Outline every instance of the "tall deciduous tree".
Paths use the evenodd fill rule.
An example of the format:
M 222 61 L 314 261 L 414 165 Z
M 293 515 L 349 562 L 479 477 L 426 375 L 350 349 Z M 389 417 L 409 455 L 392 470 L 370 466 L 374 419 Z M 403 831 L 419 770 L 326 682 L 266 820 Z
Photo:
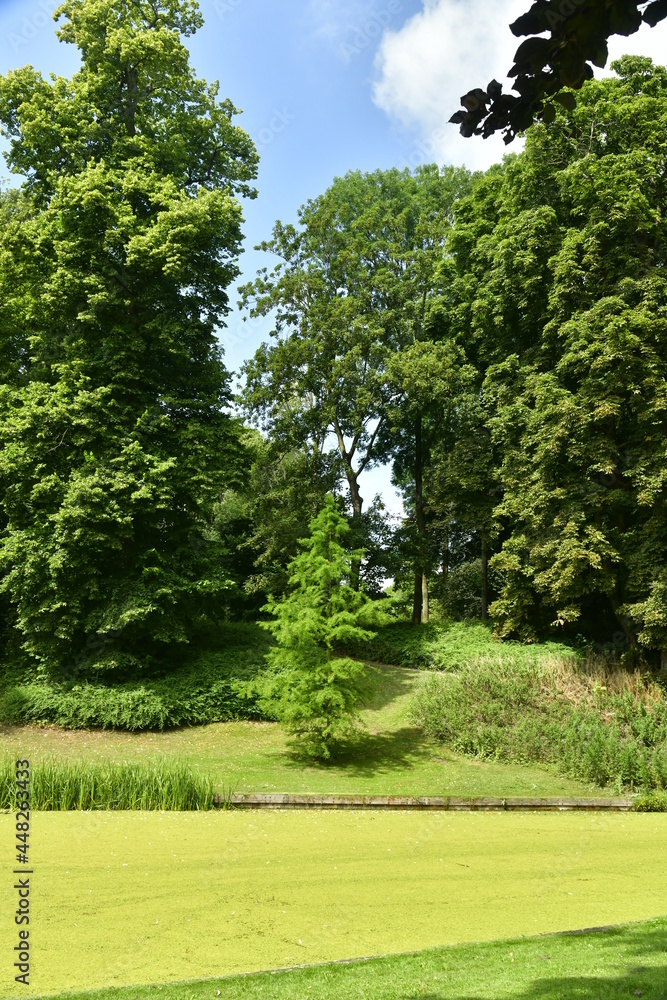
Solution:
M 265 269 L 254 282 L 243 289 L 245 305 L 251 304 L 253 315 L 276 312 L 275 344 L 262 346 L 246 369 L 245 403 L 250 412 L 260 416 L 272 434 L 323 449 L 329 435 L 334 437 L 350 492 L 353 518 L 358 521 L 364 508 L 359 479 L 366 468 L 395 454 L 399 432 L 411 455 L 403 464 L 413 484 L 414 512 L 420 536 L 425 532 L 421 484 L 424 453 L 421 410 L 412 405 L 408 424 L 397 416 L 407 383 L 396 369 L 395 356 L 427 337 L 426 328 L 455 200 L 468 190 L 469 176 L 464 169 L 428 167 L 414 172 L 393 170 L 363 175 L 357 171 L 335 180 L 329 191 L 300 210 L 301 229 L 276 224 L 273 240 L 261 246 L 282 258 L 271 274 Z M 424 555 L 415 570 L 421 602 Z
M 82 648 L 102 649 L 88 658 L 91 669 L 134 670 L 168 658 L 173 643 L 186 642 L 204 600 L 225 589 L 210 548 L 200 542 L 216 496 L 233 475 L 236 433 L 224 410 L 229 398 L 228 379 L 214 333 L 228 310 L 227 288 L 238 272 L 242 220 L 238 195 L 254 195 L 248 183 L 256 174 L 257 155 L 249 136 L 231 122 L 236 108 L 192 72 L 183 40 L 203 24 L 194 0 L 66 0 L 56 13 L 61 41 L 77 45 L 83 63 L 72 79 L 45 79 L 29 66 L 0 78 L 0 122 L 10 144 L 9 165 L 24 178 L 21 198 L 1 214 L 0 278 L 8 380 L 0 390 L 0 504 L 6 519 L 0 549 L 3 591 L 9 596 L 23 650 L 46 671 L 58 671 Z
M 507 329 L 516 333 L 516 348 L 487 367 L 485 392 L 496 401 L 491 426 L 495 440 L 502 444 L 504 497 L 498 511 L 511 530 L 494 562 L 505 575 L 506 585 L 493 610 L 501 632 L 530 635 L 548 623 L 586 627 L 586 619 L 617 621 L 629 644 L 665 649 L 664 568 L 667 563 L 667 282 L 667 186 L 664 137 L 667 126 L 667 71 L 644 58 L 626 57 L 613 65 L 619 77 L 587 84 L 574 111 L 530 130 L 525 154 L 508 168 L 502 216 L 484 245 L 485 258 L 470 315 L 477 317 L 479 337 L 492 343 L 494 326 L 507 318 Z M 525 317 L 514 308 L 533 280 L 541 296 Z M 506 255 L 505 241 L 518 224 L 524 230 L 523 251 Z M 526 273 L 518 283 L 508 280 L 518 264 Z M 492 309 L 484 308 L 488 288 L 496 292 Z M 544 232 L 531 249 L 530 234 Z
M 243 304 L 252 308 L 252 315 L 266 315 L 275 310 L 274 344 L 263 345 L 244 369 L 247 379 L 244 400 L 248 411 L 259 418 L 275 437 L 323 452 L 330 435 L 334 440 L 349 489 L 353 515 L 358 521 L 364 508 L 359 477 L 383 455 L 387 433 L 386 409 L 390 396 L 385 380 L 387 359 L 393 348 L 383 242 L 388 213 L 400 211 L 401 174 L 397 171 L 379 172 L 371 175 L 352 173 L 337 179 L 324 195 L 307 203 L 299 212 L 300 228 L 276 223 L 272 239 L 260 247 L 276 255 L 280 261 L 270 272 L 263 268 L 255 282 L 243 287 Z

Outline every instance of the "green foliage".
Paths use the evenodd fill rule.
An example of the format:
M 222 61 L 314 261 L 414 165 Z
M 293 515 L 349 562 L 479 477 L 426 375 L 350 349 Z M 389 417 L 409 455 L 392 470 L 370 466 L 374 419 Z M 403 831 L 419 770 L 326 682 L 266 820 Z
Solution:
M 71 664 L 123 677 L 168 661 L 175 645 L 185 645 L 199 616 L 224 601 L 230 583 L 221 567 L 221 554 L 209 532 L 215 498 L 238 479 L 243 460 L 237 425 L 225 412 L 231 392 L 215 333 L 228 311 L 227 288 L 237 275 L 242 236 L 239 195 L 253 195 L 248 182 L 256 174 L 257 154 L 247 134 L 231 123 L 236 108 L 192 72 L 181 36 L 190 36 L 203 22 L 195 1 L 161 0 L 151 5 L 68 0 L 59 7 L 60 40 L 77 45 L 83 62 L 72 78 L 46 80 L 29 65 L 0 78 L 0 124 L 9 144 L 8 164 L 25 179 L 19 196 L 7 196 L 1 212 L 0 293 L 3 304 L 0 373 L 0 588 L 10 601 L 12 623 L 29 658 L 54 678 Z
M 289 732 L 295 734 L 304 754 L 327 760 L 337 742 L 354 731 L 358 717 L 356 709 L 366 688 L 366 671 L 361 663 L 336 655 L 336 649 L 350 643 L 369 640 L 373 633 L 359 624 L 370 609 L 370 599 L 351 585 L 353 560 L 362 558 L 360 552 L 346 552 L 345 543 L 351 529 L 337 510 L 334 497 L 328 494 L 324 508 L 310 523 L 310 537 L 301 543 L 302 550 L 289 565 L 289 593 L 280 603 L 270 598 L 267 609 L 275 619 L 265 624 L 277 643 L 265 656 L 272 673 L 265 682 L 262 705 L 275 714 Z
M 297 553 L 297 541 L 307 534 L 309 522 L 322 506 L 326 493 L 335 487 L 339 475 L 330 456 L 298 449 L 284 450 L 276 440 L 266 440 L 256 430 L 244 428 L 244 441 L 248 457 L 248 466 L 242 481 L 233 488 L 225 491 L 215 505 L 214 531 L 227 553 L 225 565 L 229 575 L 235 581 L 238 596 L 231 601 L 232 610 L 255 611 L 255 617 L 269 594 L 276 598 L 284 593 L 287 583 L 287 565 Z
M 0 696 L 0 721 L 17 724 L 38 722 L 56 724 L 67 729 L 96 728 L 134 731 L 161 730 L 184 725 L 198 725 L 241 718 L 263 718 L 251 688 L 252 680 L 262 668 L 268 644 L 263 632 L 256 627 L 237 625 L 221 629 L 208 640 L 210 647 L 206 652 L 193 652 L 178 665 L 171 666 L 166 675 L 160 678 L 119 682 L 61 682 L 45 680 L 22 683 L 14 678 Z
M 555 5 L 547 0 L 536 0 L 510 27 L 518 37 L 528 36 L 517 49 L 508 77 L 516 79 L 513 88 L 518 94 L 503 94 L 501 84 L 494 78 L 485 90 L 476 87 L 461 98 L 464 110 L 454 113 L 449 122 L 459 124 L 462 136 L 482 135 L 486 138 L 495 132 L 502 131 L 507 144 L 537 119 L 547 124 L 553 124 L 561 107 L 572 111 L 578 102 L 571 88 L 577 90 L 594 76 L 594 66 L 605 67 L 608 57 L 608 38 L 614 34 L 631 35 L 645 23 L 654 26 L 667 16 L 667 6 L 663 0 L 613 0 L 589 0 L 572 5 L 564 4 Z
M 371 661 L 418 669 L 449 671 L 454 671 L 468 666 L 472 667 L 493 657 L 509 658 L 516 662 L 529 664 L 542 657 L 552 655 L 566 655 L 570 652 L 567 648 L 555 643 L 525 645 L 510 641 L 499 641 L 493 637 L 490 626 L 481 623 L 459 622 L 444 624 L 433 622 L 416 627 L 404 622 L 385 623 L 376 626 L 374 637 L 369 641 L 348 644 L 345 648 L 355 656 Z
M 192 773 L 186 765 L 167 761 L 154 762 L 150 764 L 128 763 L 117 765 L 93 765 L 81 762 L 68 763 L 48 759 L 32 766 L 30 777 L 30 802 L 32 810 L 204 810 L 213 808 L 213 786 L 210 779 Z M 14 760 L 5 760 L 0 765 L 0 809 L 16 810 L 17 792 Z
M 653 792 L 645 795 L 638 796 L 634 803 L 634 809 L 638 812 L 667 812 L 667 795 Z
M 617 691 L 597 679 L 585 685 L 585 669 L 576 660 L 541 649 L 533 659 L 510 650 L 500 655 L 469 662 L 458 673 L 429 675 L 414 697 L 412 715 L 430 737 L 440 741 L 456 751 L 481 758 L 522 764 L 543 763 L 556 766 L 561 773 L 604 787 L 667 789 L 667 700 L 663 691 L 635 676 Z
M 491 561 L 505 581 L 490 611 L 500 635 L 532 639 L 561 630 L 589 630 L 595 638 L 621 629 L 630 647 L 642 643 L 656 660 L 667 639 L 663 604 L 667 538 L 665 514 L 665 453 L 667 285 L 663 274 L 667 233 L 661 179 L 667 111 L 667 71 L 644 58 L 625 57 L 612 65 L 618 76 L 585 84 L 575 110 L 560 109 L 552 125 L 538 124 L 528 134 L 525 152 L 490 170 L 459 207 L 450 245 L 456 269 L 451 292 L 457 306 L 448 312 L 451 329 L 483 377 L 479 387 L 485 433 L 490 433 L 498 492 L 493 515 L 500 548 Z
M 465 169 L 430 165 L 414 171 L 349 172 L 299 210 L 299 227 L 276 223 L 272 239 L 257 248 L 272 252 L 280 261 L 270 273 L 263 267 L 255 281 L 242 287 L 243 302 L 254 316 L 275 314 L 274 344 L 263 344 L 244 368 L 246 383 L 243 398 L 248 414 L 262 422 L 274 439 L 320 457 L 329 434 L 336 440 L 338 478 L 346 477 L 355 527 L 359 531 L 363 505 L 360 482 L 363 472 L 381 460 L 401 455 L 394 472 L 412 499 L 419 536 L 424 535 L 420 490 L 414 484 L 421 478 L 422 447 L 416 445 L 415 434 L 425 405 L 438 414 L 440 400 L 448 398 L 462 352 L 448 344 L 431 344 L 427 331 L 431 301 L 439 287 L 439 270 L 452 216 L 452 205 L 469 187 L 469 174 Z M 427 560 L 423 540 L 417 547 L 419 565 Z

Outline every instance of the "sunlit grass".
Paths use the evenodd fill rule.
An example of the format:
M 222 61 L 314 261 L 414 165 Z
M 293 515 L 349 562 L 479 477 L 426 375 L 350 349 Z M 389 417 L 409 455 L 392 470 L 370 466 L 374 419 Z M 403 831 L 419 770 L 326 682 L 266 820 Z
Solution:
M 163 759 L 187 765 L 194 772 L 211 778 L 217 791 L 227 787 L 239 792 L 297 792 L 361 794 L 500 796 L 584 796 L 601 792 L 596 786 L 564 777 L 549 768 L 477 761 L 457 754 L 428 738 L 409 718 L 409 705 L 415 686 L 425 676 L 417 670 L 384 666 L 372 699 L 361 714 L 366 727 L 356 741 L 325 766 L 299 760 L 278 723 L 236 721 L 157 732 L 128 733 L 110 730 L 64 730 L 54 727 L 0 727 L 0 751 L 36 762 L 44 759 L 114 763 L 155 763 Z

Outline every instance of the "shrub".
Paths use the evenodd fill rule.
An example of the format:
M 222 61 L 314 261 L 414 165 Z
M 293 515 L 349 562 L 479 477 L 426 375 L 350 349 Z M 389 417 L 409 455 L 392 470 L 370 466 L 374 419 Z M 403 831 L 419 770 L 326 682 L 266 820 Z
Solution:
M 290 734 L 294 735 L 301 754 L 318 759 L 328 759 L 336 745 L 354 730 L 358 717 L 357 707 L 367 690 L 367 671 L 360 662 L 337 654 L 337 648 L 343 645 L 370 641 L 374 634 L 361 626 L 361 620 L 372 611 L 372 603 L 362 589 L 356 590 L 351 582 L 361 563 L 362 551 L 346 551 L 351 528 L 337 510 L 334 497 L 328 494 L 324 507 L 310 523 L 310 536 L 299 543 L 301 551 L 289 564 L 288 593 L 280 603 L 270 599 L 267 607 L 274 619 L 264 625 L 273 635 L 276 643 L 266 655 L 271 671 L 264 684 L 262 704 L 272 711 Z
M 457 673 L 434 673 L 426 678 L 414 696 L 411 715 L 429 736 L 464 754 L 516 763 L 543 763 L 555 766 L 563 773 L 601 787 L 667 789 L 667 700 L 659 687 L 639 674 L 579 661 L 573 656 L 556 655 L 542 647 L 535 647 L 532 659 L 511 653 L 467 664 Z
M 0 721 L 14 723 L 37 722 L 53 723 L 69 729 L 86 728 L 113 728 L 131 731 L 153 730 L 223 721 L 236 718 L 256 719 L 266 717 L 258 705 L 258 698 L 250 682 L 264 666 L 264 655 L 270 645 L 265 634 L 257 625 L 225 625 L 216 632 L 215 641 L 219 648 L 202 653 L 194 653 L 189 660 L 167 677 L 121 683 L 87 682 L 81 683 L 38 680 L 7 687 L 0 697 Z
M 490 656 L 511 656 L 515 661 L 532 662 L 546 653 L 567 655 L 567 648 L 558 644 L 528 645 L 515 642 L 497 640 L 492 637 L 490 624 L 457 622 L 450 624 L 431 623 L 415 626 L 405 622 L 396 622 L 377 626 L 375 637 L 368 641 L 348 644 L 344 648 L 351 654 L 372 661 L 413 668 L 445 671 L 454 670 L 479 662 Z
M 635 811 L 642 812 L 667 812 L 667 795 L 655 793 L 650 793 L 638 797 L 634 804 Z

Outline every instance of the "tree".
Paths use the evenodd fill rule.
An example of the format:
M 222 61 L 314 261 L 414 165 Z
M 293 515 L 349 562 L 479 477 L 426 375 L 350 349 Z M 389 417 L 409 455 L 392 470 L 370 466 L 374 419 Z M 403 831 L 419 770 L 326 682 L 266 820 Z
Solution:
M 395 435 L 393 454 L 393 478 L 402 490 L 406 509 L 411 517 L 411 526 L 405 524 L 399 533 L 405 553 L 413 564 L 413 625 L 429 621 L 429 578 L 440 554 L 442 537 L 438 538 L 433 529 L 438 527 L 434 522 L 433 457 L 440 449 L 451 424 L 462 386 L 470 377 L 470 368 L 460 347 L 446 340 L 436 341 L 416 340 L 393 358 L 388 370 L 396 391 L 395 407 L 392 413 Z
M 227 489 L 215 506 L 215 530 L 227 553 L 226 571 L 237 587 L 236 608 L 248 608 L 264 604 L 269 595 L 279 599 L 287 589 L 287 567 L 298 551 L 298 541 L 307 535 L 310 521 L 322 507 L 327 493 L 334 490 L 340 477 L 340 471 L 331 460 L 332 456 L 292 448 L 284 452 L 276 440 L 265 440 L 256 429 L 245 427 L 244 438 L 248 445 L 248 458 L 243 479 L 237 486 Z
M 260 420 L 275 439 L 322 454 L 332 435 L 348 487 L 354 520 L 358 522 L 364 509 L 359 477 L 381 457 L 386 436 L 386 406 L 389 398 L 385 382 L 386 361 L 393 347 L 385 326 L 390 318 L 381 278 L 382 248 L 377 245 L 387 213 L 391 211 L 401 176 L 395 169 L 386 175 L 353 173 L 336 179 L 326 193 L 299 209 L 300 230 L 276 222 L 272 240 L 259 246 L 282 260 L 270 273 L 264 267 L 255 281 L 243 287 L 243 305 L 251 307 L 251 316 L 275 313 L 274 345 L 263 345 L 245 366 L 246 384 L 243 397 L 247 412 Z
M 416 170 L 413 176 L 405 176 L 403 197 L 407 208 L 396 223 L 387 247 L 387 257 L 394 275 L 392 294 L 396 329 L 394 339 L 397 348 L 388 365 L 389 383 L 394 391 L 390 410 L 393 440 L 391 451 L 394 462 L 394 478 L 402 489 L 412 514 L 416 538 L 414 553 L 413 624 L 429 621 L 428 577 L 432 562 L 429 545 L 424 484 L 433 440 L 447 411 L 461 356 L 450 344 L 434 342 L 433 310 L 447 294 L 447 256 L 455 203 L 470 190 L 470 175 L 464 170 L 429 165 Z
M 3 302 L 3 366 L 9 377 L 0 390 L 0 505 L 5 519 L 0 546 L 1 587 L 10 600 L 24 652 L 44 670 L 56 673 L 76 657 L 86 668 L 122 672 L 172 662 L 174 643 L 185 643 L 207 603 L 223 599 L 227 581 L 218 572 L 215 544 L 204 544 L 215 498 L 237 475 L 238 433 L 225 410 L 231 396 L 215 332 L 228 310 L 227 287 L 237 274 L 242 234 L 239 195 L 254 195 L 247 182 L 256 175 L 257 155 L 249 136 L 232 123 L 234 105 L 216 99 L 218 87 L 195 78 L 182 39 L 201 27 L 202 17 L 194 0 L 66 0 L 57 12 L 60 40 L 78 46 L 83 64 L 73 78 L 45 80 L 30 66 L 0 77 L 0 122 L 10 143 L 9 167 L 24 178 L 20 196 L 1 214 L 0 291 Z
M 460 125 L 460 133 L 466 137 L 481 135 L 485 138 L 497 131 L 503 131 L 506 144 L 528 128 L 536 118 L 550 124 L 555 120 L 557 104 L 572 111 L 577 102 L 571 89 L 578 90 L 594 76 L 593 66 L 605 67 L 608 56 L 607 40 L 612 34 L 631 35 L 644 23 L 654 26 L 667 16 L 667 0 L 536 0 L 527 12 L 509 26 L 515 36 L 529 36 L 516 51 L 513 65 L 507 75 L 516 79 L 513 88 L 520 95 L 503 94 L 501 84 L 493 79 L 486 89 L 475 88 L 460 98 L 464 109 L 454 114 L 449 121 Z
M 506 166 L 499 221 L 484 240 L 478 261 L 478 280 L 467 315 L 475 316 L 476 337 L 494 345 L 503 331 L 506 357 L 487 352 L 484 392 L 493 403 L 489 427 L 502 455 L 503 498 L 496 513 L 509 529 L 493 563 L 506 579 L 501 595 L 491 608 L 500 634 L 530 637 L 550 629 L 620 629 L 628 646 L 665 649 L 664 567 L 667 563 L 666 477 L 667 291 L 664 274 L 667 246 L 664 134 L 667 127 L 667 71 L 640 57 L 626 57 L 612 65 L 619 77 L 588 82 L 575 109 L 550 125 L 538 124 L 529 132 L 525 153 Z M 531 286 L 541 289 L 539 299 L 526 314 L 516 308 Z M 521 253 L 507 252 L 519 230 Z
M 247 381 L 244 398 L 248 412 L 261 418 L 271 434 L 323 451 L 329 434 L 334 438 L 349 489 L 354 522 L 358 525 L 364 508 L 359 482 L 364 470 L 394 454 L 400 422 L 396 419 L 403 391 L 401 378 L 388 373 L 397 353 L 409 349 L 424 336 L 454 201 L 469 188 L 469 173 L 463 169 L 426 166 L 414 172 L 393 170 L 362 174 L 358 171 L 337 179 L 326 193 L 300 210 L 301 230 L 277 223 L 272 241 L 261 245 L 283 259 L 270 275 L 264 268 L 257 280 L 243 289 L 244 304 L 252 304 L 253 315 L 276 312 L 275 345 L 263 345 L 246 368 Z M 410 476 L 419 484 L 422 464 L 421 413 L 413 407 L 409 426 L 400 427 L 404 445 L 410 439 Z M 423 535 L 421 489 L 415 491 L 415 515 Z M 424 566 L 415 567 L 421 601 Z
M 360 552 L 347 552 L 345 546 L 351 528 L 337 510 L 334 497 L 329 495 L 321 511 L 310 523 L 310 537 L 301 543 L 302 550 L 289 565 L 289 593 L 281 602 L 270 599 L 266 609 L 275 619 L 267 624 L 277 643 L 266 657 L 272 671 L 265 684 L 263 706 L 278 718 L 289 732 L 295 735 L 303 752 L 315 758 L 328 759 L 337 743 L 355 730 L 358 704 L 366 688 L 366 670 L 361 663 L 337 654 L 337 649 L 346 644 L 370 639 L 374 634 L 359 623 L 370 610 L 370 599 L 352 586 L 353 564 L 362 557 Z
M 487 621 L 489 605 L 489 560 L 499 531 L 495 511 L 502 494 L 499 473 L 498 447 L 493 445 L 489 427 L 489 407 L 480 386 L 479 372 L 471 365 L 461 365 L 456 380 L 452 380 L 453 391 L 448 402 L 448 419 L 435 439 L 432 449 L 432 465 L 427 504 L 434 522 L 443 537 L 440 548 L 444 576 L 448 576 L 450 534 L 464 535 L 475 546 L 480 565 L 479 601 L 482 621 Z M 443 580 L 442 594 L 447 598 L 447 585 Z

